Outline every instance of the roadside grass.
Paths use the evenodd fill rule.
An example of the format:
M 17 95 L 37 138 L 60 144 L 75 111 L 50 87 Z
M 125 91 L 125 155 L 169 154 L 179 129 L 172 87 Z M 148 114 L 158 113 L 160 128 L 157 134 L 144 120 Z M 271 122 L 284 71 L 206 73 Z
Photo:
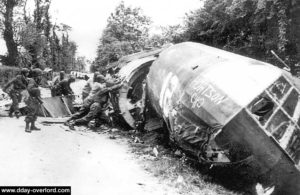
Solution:
M 231 189 L 226 189 L 218 180 L 208 173 L 209 167 L 200 165 L 196 160 L 188 156 L 182 151 L 174 146 L 169 144 L 163 134 L 154 131 L 150 132 L 138 132 L 134 130 L 128 131 L 124 131 L 114 128 L 113 131 L 109 129 L 103 132 L 108 133 L 110 139 L 123 139 L 130 144 L 131 152 L 135 154 L 141 166 L 151 174 L 158 178 L 159 182 L 164 183 L 176 190 L 179 194 L 216 195 L 230 195 L 249 194 Z

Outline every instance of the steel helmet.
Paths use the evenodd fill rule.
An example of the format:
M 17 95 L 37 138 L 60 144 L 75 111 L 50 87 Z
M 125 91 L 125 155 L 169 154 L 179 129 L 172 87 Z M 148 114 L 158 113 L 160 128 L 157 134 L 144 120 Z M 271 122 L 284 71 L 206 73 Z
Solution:
M 32 72 L 34 77 L 41 76 L 43 72 L 41 69 L 37 68 L 33 69 Z
M 25 75 L 25 74 L 29 73 L 29 69 L 27 68 L 22 68 L 21 70 L 21 74 Z

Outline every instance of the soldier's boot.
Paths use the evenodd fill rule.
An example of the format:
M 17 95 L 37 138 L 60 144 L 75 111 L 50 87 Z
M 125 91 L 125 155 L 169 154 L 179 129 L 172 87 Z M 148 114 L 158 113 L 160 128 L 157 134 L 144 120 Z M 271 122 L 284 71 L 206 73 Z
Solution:
M 31 122 L 31 126 L 30 130 L 33 130 L 40 131 L 41 129 L 35 126 L 35 122 Z
M 26 122 L 25 132 L 30 133 L 31 133 L 31 131 L 29 127 L 29 122 Z
M 18 110 L 17 112 L 16 110 L 15 115 L 18 120 L 19 118 L 21 115 L 21 114 Z
M 65 121 L 64 124 L 65 126 L 69 126 L 70 123 L 73 119 L 71 117 Z
M 70 121 L 68 124 L 69 129 L 71 130 L 75 130 L 74 124 L 75 126 L 75 121 Z
M 88 124 L 88 127 L 91 129 L 95 129 L 96 128 L 96 124 L 95 120 L 91 120 Z
M 13 109 L 11 107 L 9 110 L 9 117 L 12 118 L 13 116 Z

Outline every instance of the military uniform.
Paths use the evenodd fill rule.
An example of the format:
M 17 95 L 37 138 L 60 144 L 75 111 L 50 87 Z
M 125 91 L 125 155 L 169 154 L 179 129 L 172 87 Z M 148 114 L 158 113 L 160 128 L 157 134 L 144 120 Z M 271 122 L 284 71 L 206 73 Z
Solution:
M 108 102 L 109 96 L 109 91 L 110 91 L 117 88 L 121 86 L 120 84 L 116 86 L 116 83 L 108 83 L 104 81 L 103 83 L 99 83 L 96 85 L 94 85 L 94 87 L 91 91 L 89 96 L 84 100 L 83 105 L 78 112 L 73 115 L 68 121 L 72 121 L 73 120 L 74 121 L 70 123 L 72 128 L 72 125 L 80 125 L 87 124 L 93 119 L 100 117 L 101 119 L 108 120 L 109 116 L 104 112 L 106 110 Z M 113 86 L 111 87 L 107 87 L 107 85 Z
M 28 80 L 28 84 L 27 88 L 29 95 L 29 97 L 25 100 L 24 101 L 27 106 L 28 111 L 26 116 L 25 118 L 26 126 L 25 131 L 27 132 L 31 132 L 31 130 L 41 130 L 35 126 L 35 122 L 37 119 L 38 112 L 41 104 L 42 103 L 41 99 L 41 95 L 40 91 L 38 87 L 38 83 L 35 78 L 36 78 L 41 75 L 41 70 L 37 69 L 39 70 L 34 70 L 34 74 L 35 74 L 34 78 L 29 78 Z M 29 124 L 31 125 L 29 129 Z
M 96 117 L 97 114 L 101 108 L 101 103 L 104 104 L 105 100 L 104 98 L 103 101 L 96 100 L 98 96 L 96 96 L 97 93 L 104 90 L 106 85 L 98 83 L 92 88 L 90 95 L 84 100 L 83 104 L 78 112 L 75 113 L 69 120 L 69 121 L 74 120 L 74 125 L 77 125 L 86 124 L 91 120 Z
M 17 75 L 16 78 L 13 79 L 7 83 L 3 89 L 3 91 L 7 92 L 12 100 L 12 104 L 9 110 L 9 116 L 12 117 L 12 114 L 15 113 L 15 114 L 18 119 L 19 115 L 19 103 L 21 102 L 22 98 L 21 92 L 26 89 L 27 83 L 27 82 L 26 78 L 22 75 Z
M 86 84 L 82 90 L 82 98 L 83 100 L 87 98 L 89 95 L 91 91 L 95 84 L 99 83 L 95 81 L 97 76 L 101 73 L 97 72 L 96 72 L 95 71 L 94 76 L 95 77 L 88 79 Z
M 59 94 L 59 86 L 58 86 L 60 82 L 64 80 L 65 75 L 64 71 L 62 71 L 59 73 L 61 74 L 53 78 L 52 82 L 51 93 L 52 97 L 57 96 L 59 96 L 56 94 Z
M 73 82 L 75 82 L 75 78 L 72 77 L 68 79 L 65 79 L 61 81 L 56 85 L 55 90 L 55 96 L 60 96 L 64 95 L 65 96 L 74 94 L 73 90 L 71 89 L 70 84 Z

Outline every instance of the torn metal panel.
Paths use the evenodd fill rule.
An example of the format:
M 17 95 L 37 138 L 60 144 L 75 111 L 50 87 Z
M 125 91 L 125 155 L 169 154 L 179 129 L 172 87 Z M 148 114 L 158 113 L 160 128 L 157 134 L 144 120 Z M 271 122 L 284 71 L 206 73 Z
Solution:
M 145 85 L 146 84 L 144 81 L 147 74 L 152 63 L 157 57 L 150 56 L 148 57 L 136 60 L 129 63 L 124 67 L 120 70 L 119 74 L 121 78 L 125 78 L 126 84 L 124 84 L 122 88 L 120 88 L 118 96 L 118 108 L 122 116 L 127 123 L 133 128 L 137 128 L 144 120 L 143 115 L 145 104 L 145 98 L 146 94 Z
M 144 128 L 147 131 L 152 131 L 158 129 L 163 128 L 163 120 L 159 118 L 149 118 L 151 119 L 147 120 Z
M 72 114 L 70 109 L 72 109 L 72 105 L 70 108 L 69 105 L 71 101 L 72 100 L 68 97 L 63 97 L 56 96 L 58 97 L 54 97 L 44 98 L 42 99 L 43 103 L 41 106 L 42 107 L 40 112 L 41 114 L 41 116 L 53 117 L 57 118 L 58 117 L 64 117 L 69 116 Z
M 122 68 L 128 65 L 130 62 L 149 57 L 157 57 L 161 51 L 162 52 L 165 49 L 171 46 L 173 44 L 168 44 L 164 46 L 162 47 L 164 48 L 155 48 L 147 51 L 143 51 L 129 55 L 122 57 L 118 62 L 118 67 L 121 68 Z
M 64 96 L 60 98 L 62 99 L 62 100 L 65 105 L 66 108 L 70 116 L 73 112 L 74 114 L 73 100 L 72 102 L 73 97 L 71 96 Z

